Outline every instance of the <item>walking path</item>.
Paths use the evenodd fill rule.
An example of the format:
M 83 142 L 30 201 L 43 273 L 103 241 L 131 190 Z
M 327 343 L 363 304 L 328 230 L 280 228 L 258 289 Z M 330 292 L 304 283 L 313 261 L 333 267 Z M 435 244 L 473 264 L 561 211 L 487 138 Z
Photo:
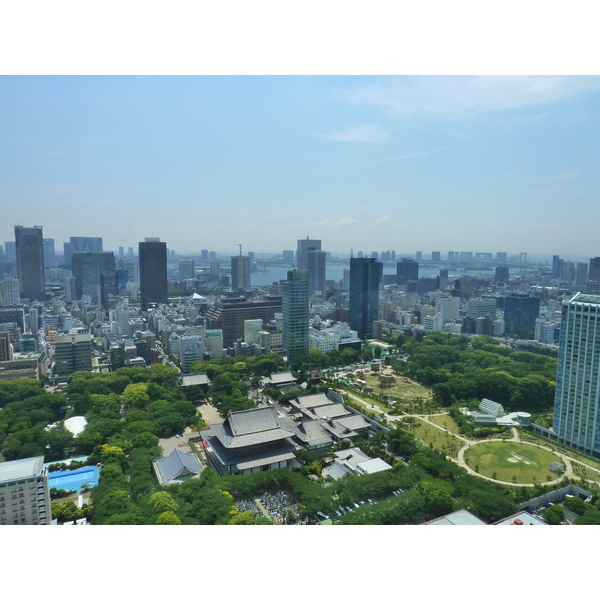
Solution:
M 411 416 L 453 436 L 464 444 L 458 452 L 457 458 L 448 457 L 448 459 L 456 463 L 471 474 L 495 483 L 518 487 L 533 487 L 534 484 L 515 483 L 497 480 L 478 473 L 469 467 L 464 460 L 464 452 L 476 444 L 489 442 L 495 440 L 470 440 L 445 428 L 430 420 L 430 416 L 441 416 L 449 414 L 444 412 L 430 415 L 390 415 L 384 412 L 380 407 L 365 400 L 346 390 L 335 390 L 341 394 L 346 394 L 354 400 L 359 402 L 372 411 L 386 416 L 387 420 L 392 422 L 401 420 L 407 416 Z M 512 435 L 512 441 L 531 445 L 548 450 L 560 457 L 565 465 L 565 473 L 557 479 L 547 482 L 540 482 L 539 485 L 544 486 L 552 485 L 566 478 L 581 480 L 584 478 L 574 474 L 573 462 L 598 475 L 598 480 L 585 479 L 590 482 L 600 486 L 600 469 L 591 466 L 556 450 L 537 443 L 524 441 L 520 439 L 518 428 L 513 427 L 511 431 Z

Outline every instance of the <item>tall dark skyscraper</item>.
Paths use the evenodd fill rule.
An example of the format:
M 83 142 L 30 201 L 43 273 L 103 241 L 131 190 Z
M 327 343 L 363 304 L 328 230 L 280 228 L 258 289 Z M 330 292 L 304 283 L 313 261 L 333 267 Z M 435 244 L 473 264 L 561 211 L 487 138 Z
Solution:
M 525 338 L 532 337 L 535 331 L 535 320 L 539 316 L 540 298 L 531 296 L 514 294 L 505 297 L 504 302 L 504 310 L 505 332 L 508 334 L 515 334 Z
M 349 321 L 351 329 L 356 330 L 360 339 L 366 339 L 372 332 L 373 322 L 378 320 L 379 298 L 379 284 L 382 279 L 383 269 L 383 264 L 371 258 L 350 258 L 349 308 Z
M 287 274 L 287 280 L 281 281 L 282 295 L 283 329 L 283 345 L 287 352 L 289 362 L 296 356 L 308 353 L 309 347 L 309 295 L 308 272 L 303 270 L 289 270 Z
M 600 257 L 595 257 L 590 259 L 588 275 L 588 279 L 591 281 L 600 281 Z
M 139 256 L 140 288 L 141 304 L 142 310 L 147 310 L 150 303 L 166 303 L 168 286 L 167 279 L 167 251 L 166 242 L 161 242 L 159 238 L 145 238 L 145 242 L 139 242 Z
M 562 266 L 564 261 L 562 259 L 561 260 L 559 255 L 553 255 L 552 260 L 552 277 L 555 278 L 559 278 L 561 274 Z
M 250 275 L 251 273 L 251 262 L 249 256 L 244 256 L 240 255 L 231 257 L 231 289 L 234 291 L 242 290 L 246 291 L 251 289 Z
M 46 300 L 45 288 L 43 242 L 42 226 L 29 227 L 15 226 L 15 236 L 16 252 L 18 275 L 21 293 L 21 297 L 33 300 Z
M 397 285 L 405 285 L 409 281 L 414 281 L 418 280 L 419 264 L 415 259 L 404 258 L 399 262 L 397 264 Z
M 72 257 L 73 274 L 76 279 L 76 296 L 81 299 L 84 294 L 89 296 L 105 309 L 109 307 L 108 294 L 116 295 L 118 291 L 115 257 L 113 252 L 75 252 Z

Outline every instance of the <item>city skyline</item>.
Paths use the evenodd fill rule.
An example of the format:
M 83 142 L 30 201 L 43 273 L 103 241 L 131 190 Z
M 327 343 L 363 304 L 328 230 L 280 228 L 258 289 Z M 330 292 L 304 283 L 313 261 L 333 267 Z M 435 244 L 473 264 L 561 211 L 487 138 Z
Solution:
M 598 255 L 594 224 L 600 220 L 598 159 L 600 77 L 93 77 L 5 77 L 0 78 L 0 157 L 5 167 L 0 192 L 4 199 L 0 241 L 12 241 L 13 225 L 43 225 L 45 237 L 61 243 L 73 236 L 101 236 L 112 251 L 156 235 L 183 256 L 207 247 L 226 254 L 239 244 L 258 253 L 280 252 L 303 237 L 322 239 L 324 249 L 332 252 L 397 250 L 403 252 L 467 249 L 538 255 Z

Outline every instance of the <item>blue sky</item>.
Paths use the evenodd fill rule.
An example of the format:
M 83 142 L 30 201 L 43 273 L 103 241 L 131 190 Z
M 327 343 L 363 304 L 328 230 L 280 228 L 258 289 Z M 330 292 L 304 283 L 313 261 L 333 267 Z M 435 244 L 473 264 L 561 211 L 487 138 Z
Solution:
M 268 76 L 116 77 L 4 76 L 0 78 L 0 242 L 14 240 L 13 225 L 44 225 L 44 237 L 54 237 L 59 249 L 70 236 L 102 236 L 107 250 L 136 245 L 147 236 L 158 236 L 179 253 L 196 252 L 203 248 L 233 253 L 240 242 L 246 251 L 273 252 L 295 248 L 297 239 L 308 236 L 323 240 L 323 248 L 334 252 L 395 250 L 399 252 L 463 250 L 577 256 L 600 255 L 600 147 L 600 77 L 350 77 Z

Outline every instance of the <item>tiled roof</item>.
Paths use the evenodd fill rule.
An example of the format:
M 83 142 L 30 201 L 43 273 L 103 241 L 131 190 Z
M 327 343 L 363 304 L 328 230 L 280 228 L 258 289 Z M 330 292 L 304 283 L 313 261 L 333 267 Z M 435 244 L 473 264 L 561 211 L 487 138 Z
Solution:
M 164 485 L 171 483 L 175 479 L 181 476 L 185 471 L 197 474 L 202 471 L 202 467 L 194 453 L 184 453 L 176 449 L 166 457 L 156 460 L 155 464 Z

